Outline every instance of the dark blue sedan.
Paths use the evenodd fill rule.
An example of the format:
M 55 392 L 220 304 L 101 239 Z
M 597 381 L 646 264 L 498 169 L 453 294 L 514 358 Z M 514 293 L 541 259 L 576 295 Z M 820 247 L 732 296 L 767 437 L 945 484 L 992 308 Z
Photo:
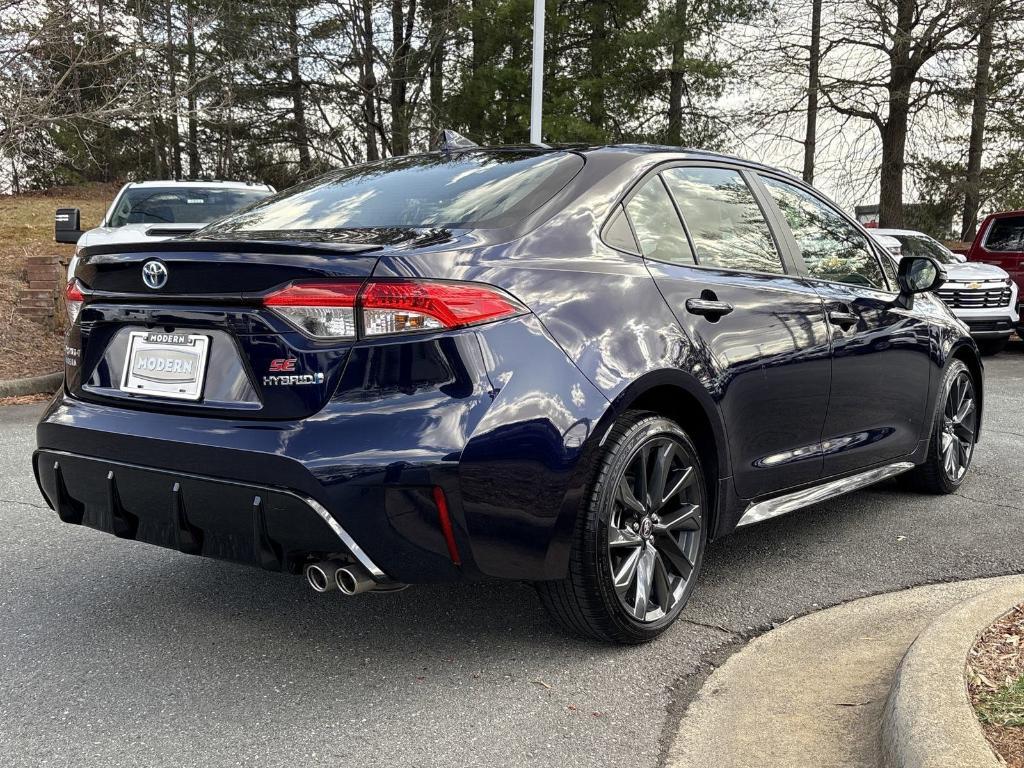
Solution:
M 34 468 L 43 494 L 62 519 L 130 539 L 304 576 L 317 592 L 391 590 L 413 583 L 499 578 L 533 581 L 552 616 L 569 630 L 610 641 L 634 643 L 654 638 L 676 619 L 694 587 L 707 543 L 736 529 L 896 475 L 926 493 L 952 493 L 967 474 L 981 423 L 983 383 L 979 353 L 963 325 L 930 293 L 944 280 L 941 266 L 925 257 L 902 259 L 898 272 L 862 228 L 810 186 L 770 168 L 706 152 L 647 146 L 482 148 L 462 146 L 338 170 L 274 196 L 186 238 L 154 245 L 86 247 L 66 295 L 72 322 L 66 345 L 66 383 L 39 423 Z

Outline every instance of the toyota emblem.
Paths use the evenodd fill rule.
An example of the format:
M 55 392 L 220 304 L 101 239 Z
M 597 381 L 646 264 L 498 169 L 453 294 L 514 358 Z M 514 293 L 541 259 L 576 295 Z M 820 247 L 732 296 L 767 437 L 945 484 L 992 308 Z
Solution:
M 154 260 L 145 263 L 142 268 L 143 280 L 148 287 L 155 290 L 162 288 L 166 283 L 168 279 L 168 271 L 165 265 L 159 261 Z

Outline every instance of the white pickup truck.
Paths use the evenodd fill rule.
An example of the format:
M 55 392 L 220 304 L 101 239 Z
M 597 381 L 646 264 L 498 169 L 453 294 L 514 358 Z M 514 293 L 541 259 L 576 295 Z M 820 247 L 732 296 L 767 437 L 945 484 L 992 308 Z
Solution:
M 80 211 L 74 208 L 57 209 L 55 221 L 55 238 L 58 243 L 76 243 L 76 254 L 69 265 L 68 280 L 73 273 L 78 253 L 83 247 L 110 244 L 155 242 L 192 233 L 211 222 L 273 194 L 276 190 L 270 185 L 227 181 L 161 181 L 130 182 L 121 188 L 98 227 L 83 232 L 80 227 Z

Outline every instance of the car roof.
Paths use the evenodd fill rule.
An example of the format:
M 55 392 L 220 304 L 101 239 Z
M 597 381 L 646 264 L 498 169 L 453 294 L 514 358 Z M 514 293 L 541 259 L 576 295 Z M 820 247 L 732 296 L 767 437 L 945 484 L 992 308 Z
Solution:
M 928 235 L 919 231 L 906 229 L 886 228 L 882 228 L 880 229 L 872 229 L 873 233 L 889 236 L 911 236 L 928 237 L 931 239 Z
M 579 143 L 558 143 L 548 145 L 540 144 L 462 146 L 448 150 L 434 150 L 426 154 L 438 154 L 445 152 L 452 154 L 468 152 L 501 153 L 519 151 L 542 153 L 563 151 L 573 152 L 584 156 L 594 154 L 620 154 L 624 160 L 641 156 L 670 155 L 672 160 L 709 160 L 743 166 L 755 171 L 764 171 L 783 176 L 797 184 L 808 186 L 800 177 L 783 169 L 736 156 L 702 149 L 679 146 L 631 143 L 595 144 Z
M 194 188 L 218 188 L 241 189 L 260 189 L 273 190 L 269 185 L 260 183 L 222 180 L 145 180 L 126 183 L 126 188 L 151 188 L 155 187 L 164 188 L 171 187 Z

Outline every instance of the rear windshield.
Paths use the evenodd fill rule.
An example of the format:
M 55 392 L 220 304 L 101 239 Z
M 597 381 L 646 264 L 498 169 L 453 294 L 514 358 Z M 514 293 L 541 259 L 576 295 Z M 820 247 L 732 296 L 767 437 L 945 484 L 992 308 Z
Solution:
M 401 157 L 340 169 L 292 188 L 255 207 L 204 230 L 204 234 L 219 234 L 291 230 L 325 230 L 366 228 L 500 228 L 516 224 L 546 202 L 584 167 L 582 157 L 568 152 L 499 151 L 469 151 L 448 155 L 436 153 Z
M 182 188 L 139 187 L 129 189 L 120 197 L 107 225 L 111 227 L 119 227 L 131 224 L 142 224 L 208 223 L 232 213 L 271 194 L 267 189 Z
M 1017 252 L 1024 251 L 1024 217 L 1009 217 L 997 219 L 993 222 L 984 245 L 989 251 L 1008 252 Z

